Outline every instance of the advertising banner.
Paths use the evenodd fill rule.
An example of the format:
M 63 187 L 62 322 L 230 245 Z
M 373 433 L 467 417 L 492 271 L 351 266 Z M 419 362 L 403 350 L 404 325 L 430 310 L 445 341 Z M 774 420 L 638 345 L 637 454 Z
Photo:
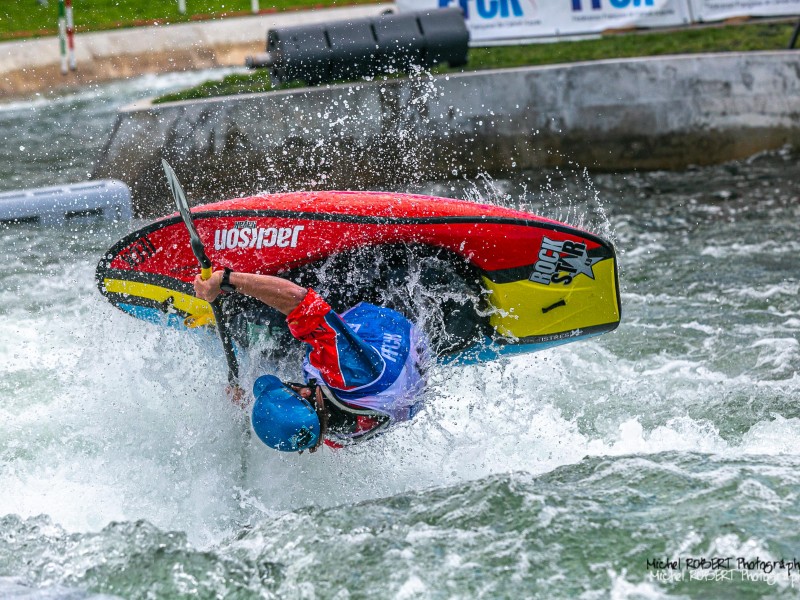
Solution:
M 775 16 L 787 16 L 800 15 L 800 0 L 690 0 L 693 16 L 696 21 L 717 21 L 735 17 L 746 16 L 758 17 Z
M 635 27 L 660 27 L 686 24 L 691 21 L 686 0 L 396 0 L 399 11 L 413 11 L 450 6 L 460 6 L 464 12 L 472 43 L 525 38 L 565 36 L 598 33 L 605 30 Z

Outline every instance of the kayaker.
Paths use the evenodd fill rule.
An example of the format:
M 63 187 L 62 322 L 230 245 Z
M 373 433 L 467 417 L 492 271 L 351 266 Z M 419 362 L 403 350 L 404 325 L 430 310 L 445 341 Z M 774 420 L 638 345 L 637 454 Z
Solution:
M 256 299 L 284 314 L 291 334 L 308 345 L 303 364 L 305 383 L 282 382 L 274 375 L 263 375 L 256 380 L 253 387 L 252 427 L 259 438 L 270 447 L 286 452 L 314 451 L 323 443 L 336 447 L 364 441 L 384 432 L 394 424 L 411 419 L 421 408 L 425 377 L 425 364 L 430 358 L 425 334 L 398 311 L 362 302 L 338 316 L 318 293 L 281 277 L 231 271 L 227 269 L 215 271 L 207 281 L 198 276 L 194 280 L 195 294 L 210 303 L 221 293 L 240 293 Z

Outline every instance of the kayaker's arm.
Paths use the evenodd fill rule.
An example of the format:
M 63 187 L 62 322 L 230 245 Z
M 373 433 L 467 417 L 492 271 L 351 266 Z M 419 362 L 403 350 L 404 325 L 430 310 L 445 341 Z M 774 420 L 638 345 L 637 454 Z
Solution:
M 279 277 L 239 272 L 231 272 L 229 282 L 235 287 L 237 292 L 253 297 L 287 315 L 295 309 L 305 297 L 308 290 L 288 280 Z M 212 302 L 221 292 L 220 286 L 224 271 L 220 270 L 214 272 L 208 280 L 204 280 L 198 275 L 194 282 L 195 292 L 198 297 L 207 301 Z

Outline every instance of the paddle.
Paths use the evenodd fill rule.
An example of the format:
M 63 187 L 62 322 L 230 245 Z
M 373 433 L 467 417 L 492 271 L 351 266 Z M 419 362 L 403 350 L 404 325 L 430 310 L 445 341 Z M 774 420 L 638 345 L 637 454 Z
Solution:
M 195 227 L 186 198 L 176 174 L 166 160 L 162 159 L 162 164 L 178 210 L 183 221 L 189 233 L 191 248 L 201 267 L 201 279 L 206 280 L 212 276 L 212 264 L 205 251 L 204 245 Z M 231 338 L 224 320 L 220 298 L 218 296 L 211 304 L 212 311 L 216 322 L 216 326 L 223 348 L 228 368 L 228 382 L 233 387 L 238 388 L 239 369 Z

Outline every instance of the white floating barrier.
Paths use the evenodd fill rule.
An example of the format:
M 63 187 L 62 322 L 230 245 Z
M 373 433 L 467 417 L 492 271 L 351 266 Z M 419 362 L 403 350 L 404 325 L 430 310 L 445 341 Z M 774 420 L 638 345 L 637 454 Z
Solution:
M 27 224 L 62 225 L 87 219 L 131 220 L 132 214 L 130 190 L 126 184 L 117 180 L 99 180 L 73 184 L 7 192 L 0 193 L 0 225 Z

